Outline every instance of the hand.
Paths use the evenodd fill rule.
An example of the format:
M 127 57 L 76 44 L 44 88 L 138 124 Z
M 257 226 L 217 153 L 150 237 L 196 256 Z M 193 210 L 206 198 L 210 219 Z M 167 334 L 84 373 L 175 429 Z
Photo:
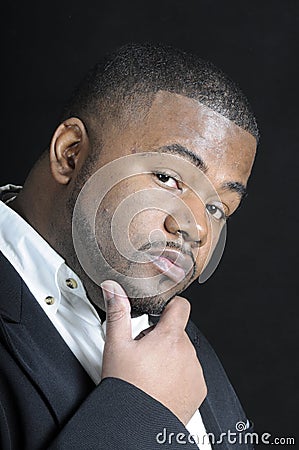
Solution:
M 177 296 L 168 303 L 163 312 L 158 323 L 144 336 L 136 340 L 132 339 L 131 328 L 130 303 L 126 294 L 119 284 L 110 280 L 102 283 L 103 293 L 106 305 L 106 340 L 103 358 L 102 378 L 113 377 L 127 381 L 145 392 L 168 408 L 186 425 L 192 416 L 201 404 L 206 396 L 207 390 L 201 366 L 196 355 L 196 351 L 185 331 L 190 312 L 190 304 L 186 299 Z

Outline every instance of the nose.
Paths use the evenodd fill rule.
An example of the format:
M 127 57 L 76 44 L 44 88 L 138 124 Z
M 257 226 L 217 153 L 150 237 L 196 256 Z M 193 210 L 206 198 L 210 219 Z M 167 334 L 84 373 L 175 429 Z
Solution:
M 169 233 L 176 236 L 180 236 L 192 246 L 194 245 L 201 246 L 205 244 L 207 240 L 208 230 L 207 218 L 205 208 L 202 202 L 197 197 L 191 202 L 184 202 L 184 206 L 180 201 L 175 209 L 172 210 L 166 217 L 164 223 L 165 230 Z

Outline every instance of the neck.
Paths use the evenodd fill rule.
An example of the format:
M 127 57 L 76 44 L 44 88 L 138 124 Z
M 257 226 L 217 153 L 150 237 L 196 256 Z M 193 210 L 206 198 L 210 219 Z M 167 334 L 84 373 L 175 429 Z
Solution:
M 54 233 L 51 231 L 53 223 L 57 223 L 57 216 L 60 209 L 61 196 L 61 189 L 51 175 L 47 157 L 41 157 L 34 166 L 30 172 L 25 182 L 22 190 L 16 198 L 8 205 L 13 209 L 22 217 L 56 250 L 55 245 Z
M 72 239 L 72 223 L 65 206 L 66 202 L 66 198 L 65 190 L 53 180 L 49 169 L 45 163 L 47 161 L 38 161 L 29 174 L 25 182 L 22 190 L 14 200 L 10 202 L 9 206 L 13 209 L 31 225 L 48 243 L 53 249 L 65 259 L 66 263 L 81 279 L 85 287 L 89 299 L 96 305 L 102 306 L 103 301 L 100 287 L 90 280 L 82 268 L 75 254 Z

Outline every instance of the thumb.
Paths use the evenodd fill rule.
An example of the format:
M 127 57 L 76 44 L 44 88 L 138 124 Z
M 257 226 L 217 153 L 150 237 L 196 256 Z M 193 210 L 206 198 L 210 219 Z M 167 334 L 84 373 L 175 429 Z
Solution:
M 123 288 L 117 283 L 111 280 L 106 280 L 101 284 L 106 310 L 106 343 L 111 341 L 128 340 L 132 340 L 131 321 L 130 313 L 131 309 L 129 300 Z

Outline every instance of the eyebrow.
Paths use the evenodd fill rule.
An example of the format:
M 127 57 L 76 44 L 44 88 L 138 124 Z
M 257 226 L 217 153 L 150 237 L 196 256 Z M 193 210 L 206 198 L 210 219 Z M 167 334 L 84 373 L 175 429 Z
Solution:
M 165 153 L 170 153 L 176 155 L 181 156 L 188 160 L 195 166 L 205 173 L 207 172 L 208 168 L 207 166 L 201 158 L 193 152 L 185 147 L 179 144 L 173 144 L 165 146 L 164 146 L 157 149 L 157 151 Z
M 164 146 L 157 149 L 158 152 L 168 153 L 184 157 L 186 159 L 190 162 L 196 167 L 198 168 L 204 173 L 208 172 L 208 167 L 201 157 L 197 155 L 189 149 L 179 144 L 175 143 L 168 145 Z M 225 182 L 220 186 L 224 190 L 228 190 L 234 192 L 238 194 L 241 200 L 242 200 L 247 196 L 247 192 L 246 188 L 243 184 L 239 182 L 229 181 L 230 182 Z
M 225 190 L 229 190 L 235 192 L 240 196 L 241 200 L 243 200 L 247 195 L 247 190 L 245 186 L 241 183 L 237 182 L 226 182 L 222 184 L 222 188 Z

